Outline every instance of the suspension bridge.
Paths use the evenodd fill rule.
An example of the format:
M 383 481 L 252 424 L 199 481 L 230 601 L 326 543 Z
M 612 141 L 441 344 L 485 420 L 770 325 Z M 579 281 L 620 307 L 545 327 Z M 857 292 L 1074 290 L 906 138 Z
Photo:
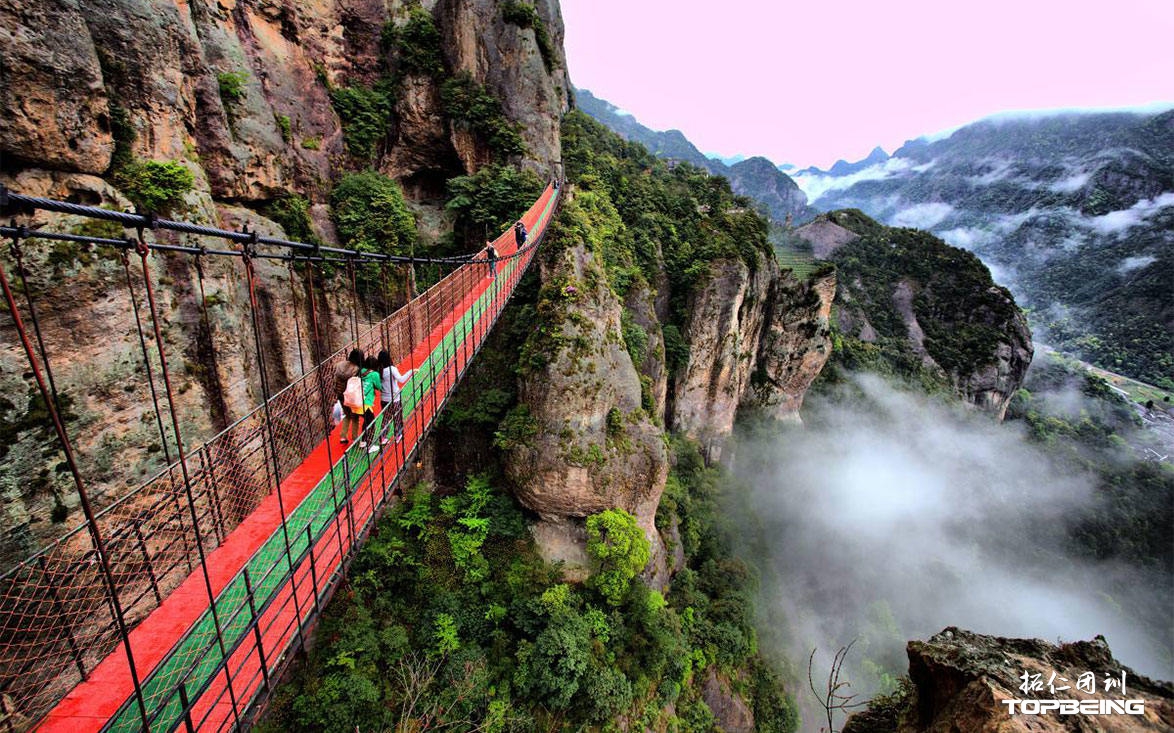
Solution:
M 483 255 L 454 258 L 404 258 L 276 239 L 22 195 L 0 188 L 0 209 L 58 212 L 108 220 L 138 231 L 138 238 L 114 239 L 48 233 L 14 225 L 0 228 L 12 244 L 16 281 L 0 266 L 0 288 L 38 393 L 43 397 L 76 487 L 86 522 L 0 575 L 0 732 L 211 731 L 243 729 L 252 721 L 294 653 L 301 648 L 383 507 L 398 489 L 401 476 L 498 318 L 532 259 L 558 206 L 560 186 L 554 181 L 522 217 L 530 236 L 520 247 L 511 229 L 494 241 L 496 277 Z M 160 473 L 99 511 L 93 507 L 77 465 L 22 257 L 21 245 L 40 238 L 117 248 L 132 299 L 156 422 L 166 449 L 165 421 L 170 420 L 174 454 Z M 181 433 L 148 258 L 154 250 L 195 256 L 233 256 L 243 263 L 264 402 L 203 445 L 188 450 Z M 283 259 L 301 265 L 313 300 L 315 266 L 326 261 L 345 264 L 353 287 L 355 263 L 436 263 L 453 269 L 436 284 L 382 320 L 362 330 L 354 317 L 351 341 L 275 393 L 270 392 L 257 316 L 255 260 Z M 380 443 L 391 409 L 380 409 L 364 438 L 373 446 L 341 443 L 332 419 L 335 368 L 353 347 L 370 354 L 386 348 L 401 370 L 414 369 L 402 392 L 403 440 Z M 146 230 L 179 232 L 227 242 L 221 249 L 145 240 Z M 141 316 L 129 262 L 138 255 L 147 312 Z M 146 344 L 153 335 L 159 363 L 153 367 Z M 322 343 L 315 314 L 312 343 Z

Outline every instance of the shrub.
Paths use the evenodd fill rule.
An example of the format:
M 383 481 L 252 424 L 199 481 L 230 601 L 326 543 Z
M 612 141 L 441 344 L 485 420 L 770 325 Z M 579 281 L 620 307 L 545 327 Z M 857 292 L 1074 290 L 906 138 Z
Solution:
M 377 156 L 380 144 L 387 134 L 390 127 L 393 105 L 390 87 L 385 83 L 370 87 L 363 86 L 334 88 L 330 92 L 332 104 L 341 121 L 346 145 L 352 156 L 368 162 Z
M 586 524 L 588 538 L 587 551 L 591 559 L 594 572 L 590 582 L 611 606 L 621 605 L 633 579 L 647 564 L 650 558 L 650 543 L 638 525 L 634 516 L 622 509 L 611 509 L 588 517 Z
M 307 150 L 316 151 L 320 149 L 321 145 L 321 138 L 317 136 L 312 136 L 302 140 L 301 145 L 302 148 Z
M 431 13 L 419 6 L 413 6 L 409 11 L 408 20 L 400 27 L 389 21 L 384 27 L 382 34 L 383 51 L 396 54 L 399 71 L 404 74 L 421 74 L 435 78 L 443 75 L 444 69 L 440 34 L 436 26 Z
M 492 164 L 482 168 L 472 175 L 452 178 L 447 183 L 449 198 L 445 208 L 457 214 L 457 221 L 453 230 L 463 233 L 467 243 L 480 245 L 482 239 L 491 239 L 508 227 L 524 213 L 543 190 L 543 183 L 533 171 L 523 170 L 508 165 Z
M 635 367 L 639 370 L 646 356 L 649 338 L 644 328 L 633 320 L 630 312 L 625 308 L 621 315 L 621 331 L 625 345 Z
M 222 72 L 217 75 L 220 96 L 223 104 L 226 108 L 233 104 L 239 103 L 245 97 L 245 82 L 249 79 L 249 74 L 243 70 L 238 72 Z
M 280 130 L 283 142 L 288 144 L 292 139 L 292 122 L 290 117 L 286 115 L 275 114 L 275 122 Z
M 133 161 L 116 173 L 115 182 L 121 191 L 143 212 L 167 213 L 182 208 L 184 195 L 192 189 L 194 182 L 193 173 L 180 163 L 173 161 L 150 161 Z
M 532 438 L 539 432 L 539 425 L 537 419 L 531 414 L 527 405 L 523 404 L 518 404 L 507 413 L 499 428 L 494 434 L 494 446 L 506 451 L 531 445 Z
M 407 206 L 397 182 L 374 171 L 370 171 L 348 174 L 341 179 L 331 194 L 332 216 L 341 239 L 347 246 L 364 251 L 391 254 L 407 254 L 415 244 L 416 232 L 414 219 Z
M 310 215 L 310 204 L 305 198 L 297 194 L 289 193 L 280 196 L 272 201 L 265 210 L 266 215 L 280 225 L 289 239 L 300 242 L 312 244 L 320 241 L 312 227 Z

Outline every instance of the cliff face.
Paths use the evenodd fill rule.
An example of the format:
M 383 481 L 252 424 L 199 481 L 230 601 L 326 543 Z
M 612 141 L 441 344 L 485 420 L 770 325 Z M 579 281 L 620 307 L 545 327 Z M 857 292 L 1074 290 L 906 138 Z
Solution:
M 976 733 L 1053 732 L 1096 730 L 1111 733 L 1119 731 L 1163 731 L 1174 727 L 1174 686 L 1138 675 L 1115 660 L 1103 638 L 1056 646 L 1041 640 L 1013 639 L 988 636 L 949 627 L 925 642 L 911 641 L 907 648 L 911 686 L 904 695 L 849 718 L 843 733 L 927 733 L 931 731 L 972 731 Z M 1047 700 L 1088 701 L 1098 705 L 1101 700 L 1143 700 L 1144 714 L 1089 715 L 1084 713 L 1060 715 L 1055 711 L 1029 715 L 1011 715 L 1003 700 Z M 1020 688 L 1024 674 L 1039 675 L 1042 689 L 1025 694 Z M 1077 689 L 1079 677 L 1089 672 L 1094 673 L 1094 693 Z M 1119 678 L 1125 673 L 1125 691 L 1105 689 L 1104 678 Z M 1054 673 L 1056 692 L 1046 689 Z
M 828 320 L 836 283 L 832 273 L 806 283 L 780 271 L 773 259 L 760 255 L 752 271 L 743 260 L 720 260 L 711 266 L 704 286 L 698 288 L 689 301 L 686 339 L 689 345 L 688 361 L 675 381 L 670 426 L 703 443 L 713 459 L 720 457 L 722 442 L 729 436 L 740 408 L 758 408 L 779 421 L 798 421 L 803 396 L 832 353 Z
M 617 243 L 630 233 L 599 190 L 577 191 L 568 185 L 560 217 L 543 254 L 537 320 L 520 357 L 519 411 L 506 421 L 507 471 L 519 499 L 543 519 L 533 531 L 547 557 L 564 560 L 571 577 L 581 577 L 586 563 L 582 518 L 612 506 L 632 512 L 654 546 L 647 578 L 658 586 L 667 579 L 669 564 L 654 519 L 668 473 L 667 427 L 701 443 L 710 459 L 718 459 L 740 411 L 755 411 L 780 420 L 797 420 L 804 393 L 831 353 L 828 319 L 836 281 L 831 273 L 804 283 L 780 269 L 764 249 L 754 250 L 753 267 L 739 255 L 714 258 L 684 294 L 674 292 L 663 248 L 651 245 L 644 255 L 657 261 L 652 270 L 663 275 L 655 287 L 638 276 L 621 299 L 614 289 L 627 283 L 628 274 L 616 279 Z M 681 318 L 680 335 L 688 357 L 671 369 L 665 350 L 673 318 Z M 678 301 L 680 312 L 672 316 L 672 301 Z
M 330 89 L 373 84 L 396 64 L 395 47 L 381 42 L 381 28 L 404 23 L 410 3 L 379 0 L 251 3 L 160 0 L 68 0 L 48 6 L 7 0 L 0 4 L 0 20 L 6 32 L 0 63 L 6 71 L 1 96 L 0 148 L 10 168 L 46 168 L 102 175 L 110 166 L 120 125 L 134 130 L 133 155 L 154 159 L 188 159 L 216 200 L 263 201 L 292 188 L 320 200 L 345 150 L 342 121 L 331 106 Z M 434 0 L 424 5 L 435 19 L 445 60 L 451 72 L 467 72 L 501 100 L 507 119 L 521 124 L 529 160 L 544 168 L 559 157 L 558 120 L 567 103 L 567 84 L 561 56 L 562 22 L 556 1 L 536 5 L 550 37 L 550 72 L 539 51 L 534 30 L 507 23 L 493 0 Z M 444 124 L 436 82 L 429 77 L 409 72 L 397 99 L 391 138 L 375 165 L 402 179 L 438 172 L 470 172 L 487 157 L 458 126 Z
M 422 5 L 436 31 L 435 49 L 444 73 L 420 73 L 403 60 L 410 50 L 393 31 L 411 22 L 414 2 L 372 0 L 218 2 L 163 0 L 65 0 L 49 3 L 0 0 L 0 182 L 22 193 L 129 210 L 133 205 L 116 188 L 118 166 L 129 160 L 174 160 L 192 172 L 196 183 L 177 218 L 285 237 L 281 227 L 257 213 L 280 196 L 295 194 L 307 198 L 313 227 L 324 241 L 336 242 L 328 203 L 333 182 L 345 171 L 370 166 L 401 181 L 423 223 L 422 240 L 431 239 L 445 179 L 473 171 L 492 157 L 486 141 L 442 103 L 442 83 L 461 71 L 500 103 L 505 122 L 517 126 L 526 150 L 519 162 L 545 173 L 560 156 L 559 119 L 567 104 L 561 16 L 555 0 L 534 3 L 549 43 L 540 51 L 535 29 L 507 22 L 493 0 L 433 0 Z M 58 386 L 71 398 L 70 425 L 92 493 L 104 504 L 158 469 L 164 461 L 122 266 L 114 254 L 67 245 L 26 242 L 24 248 Z M 199 280 L 191 258 L 151 255 L 150 262 L 185 441 L 197 444 L 256 406 L 262 398 L 241 263 L 210 257 L 203 267 L 208 326 L 203 325 Z M 21 376 L 28 368 L 10 325 L 0 325 L 0 423 L 9 446 L 0 459 L 0 489 L 10 531 L 0 555 L 19 558 L 46 538 L 75 524 L 76 491 L 53 467 L 60 461 L 51 435 L 39 427 L 37 405 Z M 316 296 L 322 344 L 312 347 L 308 285 L 281 265 L 258 260 L 261 337 L 274 391 L 347 341 L 354 308 L 360 324 L 381 317 L 386 303 L 370 289 L 352 295 L 343 278 L 318 279 Z M 347 124 L 332 105 L 332 90 L 389 87 L 391 107 L 368 160 L 359 159 L 347 141 Z M 40 213 L 21 222 L 51 231 L 96 234 L 82 219 Z M 141 307 L 146 308 L 137 258 L 132 255 L 131 272 Z M 185 236 L 159 234 L 173 243 L 209 244 Z M 116 226 L 104 236 L 123 236 Z

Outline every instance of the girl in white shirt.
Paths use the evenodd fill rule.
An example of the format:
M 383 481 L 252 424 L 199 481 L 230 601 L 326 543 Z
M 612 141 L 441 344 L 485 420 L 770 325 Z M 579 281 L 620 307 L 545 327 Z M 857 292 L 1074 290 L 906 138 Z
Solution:
M 381 396 L 382 404 L 389 406 L 391 415 L 395 428 L 395 439 L 398 443 L 403 437 L 403 413 L 401 397 L 401 389 L 415 371 L 410 369 L 404 373 L 400 372 L 392 361 L 388 351 L 383 350 L 378 353 L 378 360 L 381 372 L 382 382 L 382 392 Z M 384 445 L 388 442 L 387 433 L 387 424 L 385 419 L 381 441 Z

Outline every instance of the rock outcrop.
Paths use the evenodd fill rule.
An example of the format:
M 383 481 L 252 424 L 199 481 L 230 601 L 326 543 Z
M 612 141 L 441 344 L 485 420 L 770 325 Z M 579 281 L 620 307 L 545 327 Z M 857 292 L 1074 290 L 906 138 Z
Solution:
M 617 506 L 633 513 L 654 547 L 645 579 L 660 587 L 680 561 L 670 563 L 653 521 L 667 475 L 666 426 L 700 443 L 709 459 L 718 460 L 740 411 L 752 410 L 781 421 L 797 420 L 804 393 L 832 352 L 828 319 L 836 282 L 831 271 L 802 283 L 759 250 L 752 267 L 741 257 L 716 258 L 688 294 L 682 338 L 688 345 L 688 358 L 671 376 L 666 362 L 664 322 L 673 293 L 666 278 L 653 287 L 638 277 L 621 303 L 609 284 L 602 253 L 591 250 L 589 225 L 578 210 L 554 236 L 542 264 L 537 324 L 522 353 L 519 397 L 525 413 L 507 420 L 510 449 L 506 468 L 519 500 L 543 519 L 533 532 L 547 557 L 565 561 L 568 578 L 582 576 L 582 517 Z M 624 319 L 646 338 L 634 352 L 625 342 Z M 575 208 L 578 200 L 567 198 L 565 206 Z M 586 233 L 581 242 L 570 231 Z
M 717 261 L 711 266 L 708 278 L 696 289 L 689 303 L 686 334 L 690 357 L 675 382 L 669 425 L 705 445 L 711 458 L 719 458 L 724 440 L 731 434 L 736 416 L 741 408 L 755 408 L 780 421 L 798 421 L 803 396 L 831 354 L 829 318 L 836 283 L 834 270 L 805 283 L 787 272 L 782 274 L 774 260 L 760 255 L 753 271 L 742 259 Z
M 641 407 L 641 381 L 620 335 L 622 306 L 608 287 L 601 265 L 582 244 L 572 244 L 541 264 L 542 288 L 540 310 L 544 338 L 530 343 L 532 362 L 521 380 L 519 397 L 529 423 L 511 449 L 507 470 L 517 498 L 549 524 L 535 532 L 549 558 L 580 562 L 570 549 L 583 541 L 567 518 L 579 519 L 616 506 L 632 513 L 654 546 L 655 565 L 664 566 L 664 550 L 655 526 L 656 509 L 667 478 L 668 457 L 661 431 Z
M 825 214 L 794 231 L 794 235 L 839 267 L 835 319 L 838 330 L 848 344 L 847 353 L 866 368 L 887 370 L 935 383 L 1001 420 L 1015 391 L 1020 387 L 1034 352 L 1027 320 L 1008 291 L 994 283 L 987 268 L 971 253 L 950 246 L 927 232 L 881 226 L 854 209 Z
M 714 716 L 717 727 L 726 733 L 754 733 L 756 729 L 753 711 L 743 698 L 735 692 L 728 681 L 719 675 L 714 667 L 706 670 L 702 691 L 702 698 Z
M 910 687 L 904 696 L 850 717 L 842 731 L 846 733 L 922 733 L 954 731 L 985 733 L 1104 731 L 1108 733 L 1131 731 L 1167 731 L 1174 728 L 1174 686 L 1138 675 L 1114 659 L 1103 637 L 1056 646 L 1041 640 L 992 637 L 950 627 L 925 642 L 913 641 L 908 644 Z M 1034 714 L 1012 713 L 1004 700 L 1040 701 L 1045 700 L 1076 701 L 1096 708 L 1104 701 L 1141 700 L 1145 711 L 1138 714 L 1060 714 L 1054 710 Z M 1093 673 L 1093 692 L 1077 688 L 1082 675 Z M 1124 673 L 1125 689 L 1106 690 L 1105 678 L 1120 680 Z M 1039 689 L 1023 692 L 1024 674 L 1041 685 Z

